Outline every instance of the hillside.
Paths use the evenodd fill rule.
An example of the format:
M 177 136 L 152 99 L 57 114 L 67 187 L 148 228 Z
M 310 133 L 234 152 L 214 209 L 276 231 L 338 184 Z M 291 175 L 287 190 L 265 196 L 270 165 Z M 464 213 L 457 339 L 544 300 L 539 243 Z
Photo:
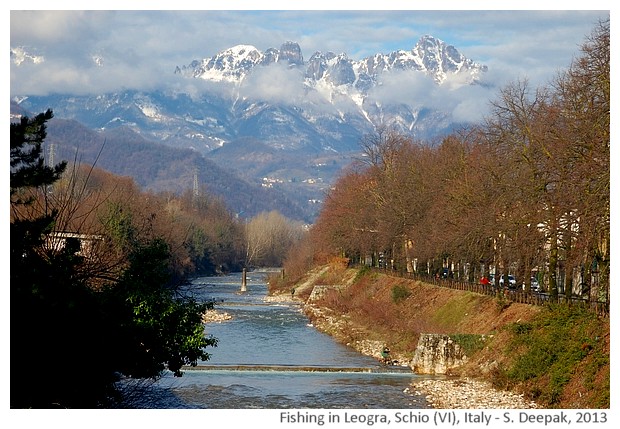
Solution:
M 223 199 L 230 210 L 248 218 L 260 213 L 275 210 L 292 219 L 309 221 L 310 217 L 307 210 L 277 189 L 268 189 L 256 183 L 251 183 L 235 174 L 234 170 L 223 168 L 211 160 L 193 150 L 175 148 L 150 141 L 128 128 L 119 128 L 102 131 L 94 131 L 75 121 L 54 118 L 49 124 L 46 142 L 48 154 L 50 145 L 54 145 L 54 161 L 66 160 L 92 164 L 116 174 L 131 177 L 144 189 L 157 192 L 168 191 L 179 193 L 192 189 L 194 185 L 194 172 L 197 176 L 199 189 Z
M 333 265 L 318 270 L 295 283 L 295 299 L 307 300 L 315 285 L 327 285 L 327 290 L 322 297 L 306 304 L 306 311 L 316 327 L 342 342 L 367 353 L 369 344 L 387 344 L 400 362 L 411 361 L 421 333 L 447 334 L 461 343 L 468 357 L 464 365 L 449 371 L 452 376 L 476 378 L 487 381 L 497 388 L 518 392 L 546 408 L 608 408 L 610 389 L 610 335 L 608 318 L 600 318 L 586 310 L 561 306 L 542 307 L 513 303 L 494 297 L 445 288 L 362 269 L 347 269 Z M 291 286 L 275 278 L 271 285 L 271 294 L 285 293 L 290 296 Z

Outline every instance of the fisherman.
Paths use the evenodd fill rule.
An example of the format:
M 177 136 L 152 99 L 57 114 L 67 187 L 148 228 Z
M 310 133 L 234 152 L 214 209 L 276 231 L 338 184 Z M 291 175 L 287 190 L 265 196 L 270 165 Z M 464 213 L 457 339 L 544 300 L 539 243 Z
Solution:
M 391 363 L 390 358 L 390 351 L 389 347 L 385 346 L 382 351 L 381 354 L 381 355 L 383 359 L 383 363 L 387 363 L 385 364 Z

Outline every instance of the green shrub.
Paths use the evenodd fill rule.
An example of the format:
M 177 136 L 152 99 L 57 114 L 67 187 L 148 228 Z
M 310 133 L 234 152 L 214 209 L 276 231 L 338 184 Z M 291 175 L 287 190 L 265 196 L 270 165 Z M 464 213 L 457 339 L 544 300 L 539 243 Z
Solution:
M 479 351 L 483 349 L 486 342 L 486 338 L 484 335 L 474 334 L 451 334 L 450 338 L 458 344 L 461 348 L 466 356 L 470 356 Z
M 513 349 L 524 350 L 516 358 L 513 364 L 507 371 L 508 378 L 515 382 L 526 382 L 544 378 L 548 380 L 538 393 L 541 399 L 551 405 L 557 404 L 562 396 L 563 390 L 570 380 L 576 369 L 582 360 L 592 352 L 599 369 L 606 363 L 603 351 L 597 341 L 598 336 L 597 332 L 601 332 L 601 321 L 597 319 L 596 315 L 586 309 L 561 305 L 549 306 L 532 324 L 516 323 L 510 327 L 514 335 L 513 342 Z
M 359 268 L 357 273 L 352 283 L 356 283 L 360 280 L 365 276 L 373 272 L 371 268 L 365 265 L 364 265 Z
M 391 291 L 391 295 L 392 301 L 396 304 L 397 304 L 409 297 L 411 293 L 407 287 L 403 285 L 396 285 L 392 287 Z

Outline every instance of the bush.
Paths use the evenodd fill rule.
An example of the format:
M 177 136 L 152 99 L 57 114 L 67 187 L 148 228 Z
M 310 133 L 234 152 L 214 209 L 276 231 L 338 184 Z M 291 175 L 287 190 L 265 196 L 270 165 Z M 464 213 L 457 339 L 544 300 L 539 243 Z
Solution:
M 598 319 L 596 315 L 586 309 L 561 305 L 549 306 L 532 324 L 514 324 L 511 329 L 514 334 L 512 348 L 524 351 L 515 358 L 513 365 L 507 370 L 507 377 L 512 381 L 532 385 L 536 395 L 540 395 L 540 400 L 552 405 L 558 404 L 562 397 L 564 389 L 578 369 L 585 361 L 586 357 L 590 356 L 592 361 L 600 363 L 599 368 L 603 368 L 606 362 L 603 344 L 599 340 L 604 322 Z M 591 374 L 589 378 L 593 379 L 595 375 Z
M 450 338 L 458 344 L 461 348 L 466 356 L 470 356 L 479 351 L 483 349 L 486 342 L 485 336 L 477 334 L 451 334 Z
M 396 304 L 397 304 L 409 297 L 411 293 L 407 287 L 403 285 L 396 285 L 392 287 L 391 291 L 391 295 L 392 301 Z

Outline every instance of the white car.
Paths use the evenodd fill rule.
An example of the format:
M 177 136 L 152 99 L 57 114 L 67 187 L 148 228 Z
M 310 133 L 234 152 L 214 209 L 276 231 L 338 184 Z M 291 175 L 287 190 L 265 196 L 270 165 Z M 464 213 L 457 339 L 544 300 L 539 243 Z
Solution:
M 536 277 L 531 277 L 530 282 L 530 287 L 531 292 L 539 292 L 540 288 L 540 286 Z M 522 289 L 525 290 L 526 288 L 526 286 L 525 281 L 522 285 Z
M 512 289 L 515 288 L 516 288 L 516 280 L 514 276 L 512 275 L 508 275 L 508 279 L 509 283 L 508 287 Z M 504 275 L 501 275 L 499 279 L 499 282 L 500 286 L 503 286 L 504 282 Z

